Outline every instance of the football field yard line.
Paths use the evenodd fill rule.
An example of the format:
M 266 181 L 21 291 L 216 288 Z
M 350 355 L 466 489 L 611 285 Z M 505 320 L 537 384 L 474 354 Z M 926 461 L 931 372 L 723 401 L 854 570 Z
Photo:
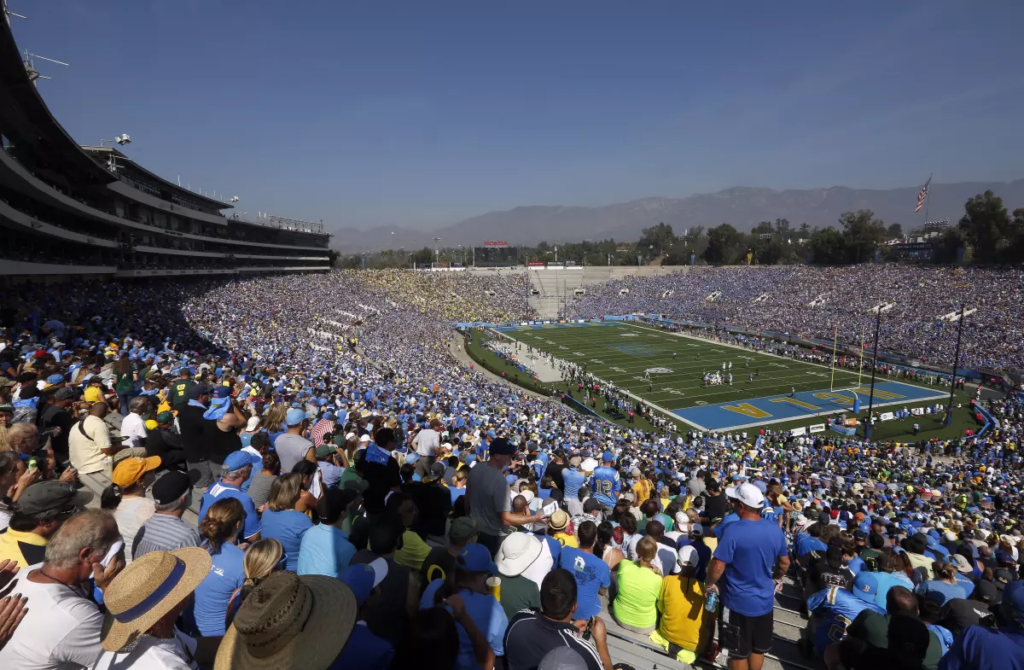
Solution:
M 834 373 L 825 366 L 684 334 L 658 330 L 630 323 L 621 323 L 603 328 L 582 328 L 569 324 L 560 329 L 502 331 L 510 338 L 566 362 L 582 366 L 603 384 L 611 384 L 636 401 L 641 400 L 672 419 L 702 430 L 706 428 L 676 413 L 706 406 L 713 407 L 735 402 L 739 404 L 789 396 L 791 392 L 833 394 L 811 400 L 822 409 L 802 416 L 760 419 L 756 422 L 716 429 L 723 430 L 779 423 L 835 413 L 845 408 L 844 398 L 853 399 L 852 391 L 868 383 L 854 371 L 839 368 Z M 722 372 L 722 362 L 732 362 L 733 385 L 703 387 L 703 372 Z M 875 407 L 921 402 L 922 398 L 902 398 L 889 400 L 876 394 Z M 650 392 L 643 372 L 653 368 L 669 369 L 672 373 L 651 373 L 650 381 L 654 388 Z M 759 372 L 751 384 L 748 376 L 755 371 Z M 931 392 L 929 387 L 906 385 Z M 859 392 L 862 401 L 868 393 Z M 742 363 L 750 360 L 749 368 Z

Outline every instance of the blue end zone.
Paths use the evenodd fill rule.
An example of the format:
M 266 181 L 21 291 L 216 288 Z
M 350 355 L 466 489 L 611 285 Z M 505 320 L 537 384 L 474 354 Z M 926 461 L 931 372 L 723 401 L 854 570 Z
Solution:
M 607 345 L 608 347 L 616 350 L 631 356 L 642 357 L 651 357 L 661 355 L 663 352 L 656 346 L 639 343 L 626 343 L 624 344 Z
M 849 390 L 797 392 L 792 398 L 787 394 L 672 410 L 674 414 L 691 423 L 709 430 L 721 430 L 812 417 L 819 414 L 853 410 L 854 392 Z M 874 401 L 875 407 L 906 404 L 931 399 L 941 399 L 948 396 L 939 391 L 896 382 L 883 382 L 875 384 Z M 866 386 L 856 388 L 856 394 L 860 399 L 862 412 L 867 408 L 870 388 Z

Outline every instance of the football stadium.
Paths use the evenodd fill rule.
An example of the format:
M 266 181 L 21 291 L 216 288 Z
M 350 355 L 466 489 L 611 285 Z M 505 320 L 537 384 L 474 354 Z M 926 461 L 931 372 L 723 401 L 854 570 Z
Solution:
M 694 209 L 668 217 L 665 201 L 628 203 L 591 219 L 614 233 L 637 208 L 651 218 L 637 241 L 558 234 L 556 224 L 579 207 L 523 207 L 470 220 L 457 240 L 385 230 L 386 243 L 370 244 L 371 232 L 278 214 L 238 212 L 239 196 L 196 188 L 135 162 L 129 134 L 84 144 L 73 138 L 43 99 L 81 102 L 64 122 L 92 129 L 91 103 L 127 105 L 155 90 L 148 76 L 49 97 L 47 68 L 67 64 L 33 53 L 12 27 L 25 18 L 0 0 L 0 646 L 0 668 L 51 670 L 408 670 L 778 670 L 1024 668 L 1024 460 L 1024 206 L 989 191 L 965 195 L 958 223 L 928 221 L 932 179 L 912 189 L 906 209 L 925 210 L 918 233 L 887 228 L 851 196 L 841 226 L 764 221 L 749 232 L 691 225 Z M 435 102 L 384 95 L 318 123 L 316 100 L 267 96 L 244 104 L 308 116 L 317 132 L 342 134 L 346 122 L 431 116 Z M 272 136 L 256 165 L 299 193 L 313 187 L 288 178 L 301 153 Z M 417 125 L 411 145 L 389 144 L 388 172 L 403 173 L 409 147 L 463 142 Z M 156 49 L 176 9 L 160 6 L 146 37 Z M 296 29 L 274 9 L 264 47 Z M 77 12 L 97 57 L 122 38 L 92 34 Z M 328 175 L 338 200 L 363 197 L 340 176 Z M 398 191 L 385 181 L 371 199 L 382 207 Z M 509 234 L 505 241 L 474 232 L 490 221 Z M 225 99 L 238 98 L 235 79 L 222 81 Z M 230 158 L 213 152 L 189 159 L 211 164 Z M 481 57 L 496 72 L 512 61 Z M 330 30 L 359 18 L 332 16 Z M 381 25 L 406 24 L 385 11 Z

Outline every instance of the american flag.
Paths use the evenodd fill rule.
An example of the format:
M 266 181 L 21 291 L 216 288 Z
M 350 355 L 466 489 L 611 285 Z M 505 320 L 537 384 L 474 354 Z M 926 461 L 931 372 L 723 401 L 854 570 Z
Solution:
M 925 200 L 927 196 L 930 184 L 931 178 L 931 174 L 923 187 L 919 193 L 917 197 L 917 204 L 914 212 L 918 212 L 922 209 Z

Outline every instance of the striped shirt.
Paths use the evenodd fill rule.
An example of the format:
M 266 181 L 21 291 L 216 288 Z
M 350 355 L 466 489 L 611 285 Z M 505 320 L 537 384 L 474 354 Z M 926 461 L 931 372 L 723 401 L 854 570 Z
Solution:
M 148 553 L 155 551 L 169 551 L 181 548 L 199 546 L 200 540 L 197 528 L 172 515 L 156 513 L 144 523 L 136 535 L 132 555 L 135 560 Z

